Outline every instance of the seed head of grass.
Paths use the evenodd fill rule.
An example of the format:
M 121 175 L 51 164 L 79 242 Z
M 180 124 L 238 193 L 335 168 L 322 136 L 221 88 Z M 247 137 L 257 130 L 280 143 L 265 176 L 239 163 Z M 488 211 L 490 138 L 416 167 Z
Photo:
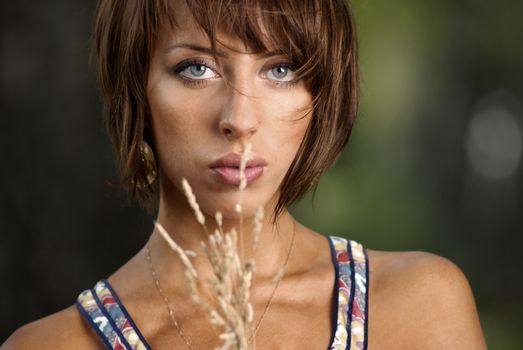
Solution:
M 190 206 L 193 210 L 195 214 L 198 223 L 203 226 L 205 225 L 205 217 L 201 211 L 197 202 L 194 194 L 191 187 L 188 182 L 184 177 L 182 180 L 182 186 L 187 199 Z
M 255 259 L 249 259 L 243 263 L 238 252 L 238 232 L 233 228 L 225 234 L 223 230 L 223 217 L 219 211 L 215 214 L 216 228 L 213 233 L 209 233 L 205 224 L 205 217 L 201 211 L 189 182 L 184 178 L 181 183 L 188 202 L 194 213 L 197 221 L 208 235 L 208 242 L 201 241 L 200 244 L 212 268 L 212 274 L 207 281 L 217 301 L 217 307 L 203 299 L 198 288 L 196 271 L 188 256 L 194 256 L 193 252 L 185 251 L 177 245 L 167 232 L 159 223 L 154 223 L 161 235 L 169 245 L 179 256 L 185 268 L 185 273 L 192 301 L 204 310 L 211 324 L 222 329 L 219 337 L 223 344 L 215 350 L 249 350 L 249 334 L 252 334 L 253 308 L 250 299 L 250 290 L 256 266 Z M 246 165 L 251 156 L 251 145 L 247 144 L 244 148 L 240 163 L 240 182 L 238 187 L 240 199 L 233 209 L 240 215 L 240 245 L 242 249 L 241 255 L 243 259 L 243 223 L 242 194 L 248 184 L 245 174 Z M 252 245 L 254 249 L 258 241 L 259 235 L 262 229 L 263 210 L 260 206 L 256 211 L 254 220 Z

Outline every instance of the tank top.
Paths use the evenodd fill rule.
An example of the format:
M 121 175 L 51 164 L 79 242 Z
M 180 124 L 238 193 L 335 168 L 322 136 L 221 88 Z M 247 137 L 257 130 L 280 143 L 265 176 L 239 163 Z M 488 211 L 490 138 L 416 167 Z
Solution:
M 334 236 L 328 236 L 332 260 L 336 275 L 333 305 L 332 324 L 336 325 L 331 336 L 331 341 L 327 350 L 366 350 L 368 342 L 368 295 L 369 277 L 368 258 L 365 250 L 362 245 L 354 241 Z M 101 279 L 93 288 L 83 291 L 77 298 L 76 307 L 89 324 L 96 332 L 108 349 L 125 350 L 143 350 L 151 348 L 114 290 L 107 280 Z

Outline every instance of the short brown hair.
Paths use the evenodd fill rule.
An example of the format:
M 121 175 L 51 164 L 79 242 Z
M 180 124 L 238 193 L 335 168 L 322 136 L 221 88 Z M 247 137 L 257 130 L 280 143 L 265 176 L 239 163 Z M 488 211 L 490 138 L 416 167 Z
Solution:
M 223 28 L 240 39 L 254 52 L 268 51 L 268 45 L 288 55 L 298 67 L 298 76 L 306 82 L 313 98 L 311 122 L 296 156 L 281 184 L 281 193 L 275 211 L 276 216 L 316 185 L 320 175 L 332 165 L 348 141 L 357 113 L 359 89 L 355 26 L 350 6 L 347 0 L 284 0 L 274 1 L 252 0 L 184 0 L 196 21 L 208 35 L 212 48 L 216 52 L 217 30 Z M 175 27 L 175 10 L 170 0 L 100 0 L 96 11 L 93 38 L 93 56 L 106 113 L 105 124 L 118 158 L 121 177 L 120 183 L 130 195 L 147 207 L 156 201 L 158 188 L 153 186 L 140 186 L 147 181 L 140 154 L 140 143 L 145 140 L 154 148 L 150 131 L 149 109 L 146 94 L 147 78 L 151 54 L 155 46 L 161 26 L 168 24 Z

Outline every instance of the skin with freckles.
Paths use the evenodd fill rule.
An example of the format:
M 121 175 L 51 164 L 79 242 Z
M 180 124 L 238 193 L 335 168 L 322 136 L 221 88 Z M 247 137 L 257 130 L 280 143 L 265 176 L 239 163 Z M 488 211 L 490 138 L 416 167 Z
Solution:
M 286 57 L 274 54 L 253 54 L 243 42 L 219 32 L 218 62 L 209 51 L 209 40 L 184 8 L 180 7 L 176 29 L 164 28 L 152 53 L 147 85 L 153 138 L 159 167 L 160 197 L 158 219 L 181 247 L 198 252 L 194 264 L 202 281 L 212 269 L 204 258 L 199 243 L 205 237 L 183 195 L 181 179 L 188 178 L 209 226 L 213 228 L 212 217 L 216 211 L 223 212 L 225 228 L 238 227 L 238 215 L 232 208 L 241 200 L 246 221 L 241 249 L 246 257 L 253 257 L 257 264 L 252 296 L 255 325 L 266 306 L 274 286 L 269 281 L 281 266 L 289 250 L 292 234 L 296 229 L 296 238 L 286 271 L 256 337 L 258 349 L 327 349 L 335 326 L 331 321 L 335 274 L 327 238 L 301 225 L 286 211 L 273 222 L 270 214 L 275 206 L 281 182 L 294 158 L 310 122 L 311 95 L 303 82 L 295 79 L 292 63 Z M 369 292 L 369 349 L 434 349 L 481 350 L 486 349 L 470 286 L 461 271 L 449 261 L 431 254 L 418 252 L 382 252 L 369 250 L 370 271 Z M 144 248 L 108 279 L 152 349 L 183 349 L 187 347 L 172 324 L 164 302 L 155 289 Z M 153 231 L 150 238 L 151 257 L 164 291 L 168 296 L 179 324 L 195 349 L 212 349 L 220 344 L 204 313 L 192 305 L 182 278 L 184 270 L 178 258 L 167 246 L 157 232 Z M 103 344 L 73 306 L 23 327 L 2 345 L 1 349 L 104 349 Z M 228 182 L 213 166 L 225 156 L 240 154 L 247 143 L 252 144 L 252 157 L 262 173 L 249 182 L 241 198 L 236 186 Z M 249 219 L 260 204 L 265 208 L 264 228 L 256 251 L 250 248 L 252 225 Z
M 247 143 L 252 144 L 252 156 L 264 159 L 268 163 L 264 167 L 262 176 L 246 187 L 243 205 L 245 216 L 251 216 L 258 205 L 268 203 L 278 197 L 278 188 L 296 153 L 310 121 L 311 96 L 302 81 L 295 81 L 293 72 L 289 67 L 292 63 L 282 56 L 265 56 L 241 53 L 248 51 L 244 44 L 233 39 L 221 40 L 235 51 L 219 45 L 220 61 L 215 63 L 211 54 L 202 52 L 200 48 L 209 48 L 208 39 L 192 22 L 176 31 L 176 35 L 167 31 L 161 36 L 158 46 L 153 55 L 147 87 L 147 93 L 151 112 L 154 138 L 161 171 L 162 205 L 177 206 L 181 201 L 181 177 L 188 179 L 204 212 L 211 214 L 219 209 L 226 218 L 237 218 L 237 214 L 231 210 L 239 199 L 236 186 L 226 186 L 210 169 L 210 165 L 216 160 L 231 153 L 240 154 Z
M 279 187 L 300 145 L 309 124 L 312 98 L 304 83 L 296 79 L 289 58 L 269 53 L 253 54 L 240 40 L 221 34 L 217 62 L 211 54 L 209 40 L 188 14 L 180 17 L 179 26 L 174 30 L 164 27 L 152 56 L 147 85 L 147 95 L 151 112 L 152 130 L 160 171 L 160 202 L 158 219 L 184 248 L 202 252 L 198 242 L 204 238 L 185 199 L 181 185 L 182 178 L 188 179 L 203 213 L 208 216 L 207 222 L 212 229 L 212 217 L 219 210 L 223 215 L 225 228 L 238 227 L 239 214 L 234 210 L 236 203 L 241 202 L 243 215 L 247 219 L 253 216 L 256 208 L 261 205 L 267 214 L 257 252 L 273 251 L 273 254 L 258 254 L 258 275 L 274 273 L 287 251 L 291 234 L 292 219 L 286 211 L 277 221 L 284 234 L 283 239 L 275 239 L 279 234 L 270 219 L 279 194 Z M 260 162 L 261 175 L 249 182 L 241 196 L 236 184 L 226 183 L 211 165 L 224 157 L 241 154 L 248 143 L 251 147 L 250 158 Z M 246 221 L 240 249 L 245 256 L 255 255 L 251 248 L 251 221 Z M 203 260 L 195 262 L 204 271 L 210 272 L 210 266 Z M 173 263 L 160 261 L 159 265 L 168 265 Z

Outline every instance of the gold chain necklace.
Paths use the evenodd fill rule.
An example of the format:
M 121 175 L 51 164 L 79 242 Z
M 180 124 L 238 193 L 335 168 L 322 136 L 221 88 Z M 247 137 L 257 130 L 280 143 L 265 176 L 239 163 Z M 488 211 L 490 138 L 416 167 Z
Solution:
M 186 345 L 191 350 L 193 350 L 193 348 L 179 325 L 172 309 L 170 303 L 161 286 L 155 269 L 151 259 L 149 240 L 146 245 L 147 257 L 149 267 L 155 286 L 162 298 L 167 308 L 170 317 L 173 324 Z M 252 335 L 248 341 L 249 345 L 252 342 L 271 304 L 279 283 L 283 278 L 294 244 L 296 231 L 296 225 L 293 221 L 293 233 L 290 246 L 284 263 L 282 267 L 283 271 L 281 278 L 277 279 L 276 284 L 269 298 L 269 300 L 262 314 Z

